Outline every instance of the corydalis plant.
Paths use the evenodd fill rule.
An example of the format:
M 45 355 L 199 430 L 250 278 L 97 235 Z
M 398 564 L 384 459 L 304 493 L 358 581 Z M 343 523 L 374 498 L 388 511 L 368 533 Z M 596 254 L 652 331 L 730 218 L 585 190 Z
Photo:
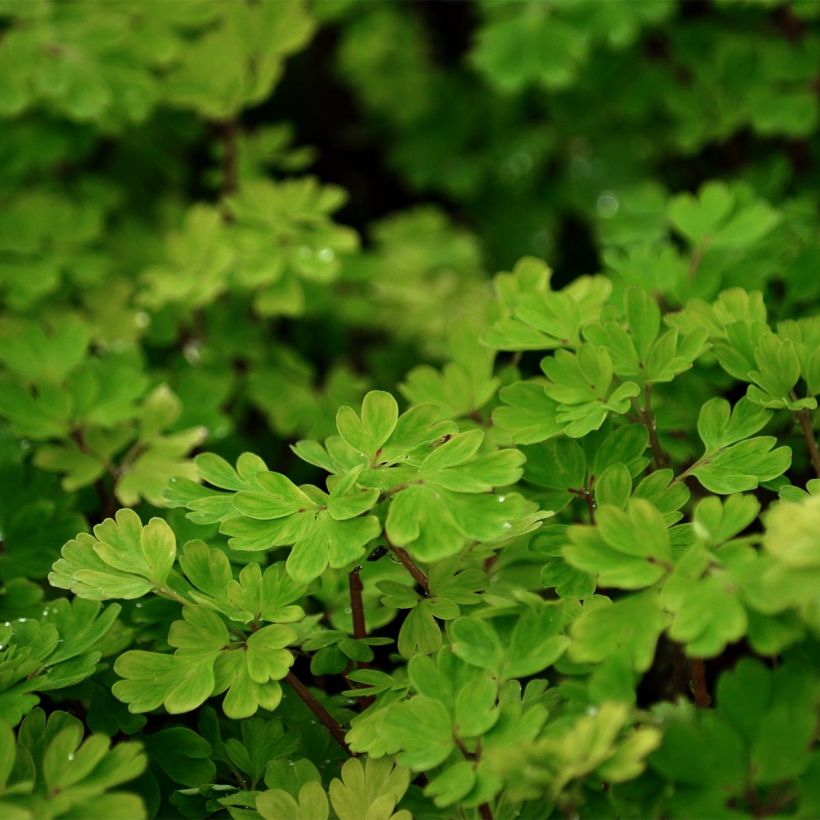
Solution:
M 782 522 L 791 519 L 803 534 L 818 524 L 816 498 L 787 483 L 792 449 L 762 429 L 788 434 L 777 414 L 813 410 L 813 404 L 760 401 L 762 375 L 734 405 L 718 396 L 690 410 L 691 437 L 682 460 L 669 448 L 669 405 L 678 379 L 709 377 L 736 353 L 698 318 L 709 314 L 698 302 L 665 318 L 650 295 L 634 286 L 617 297 L 598 279 L 555 293 L 549 289 L 549 270 L 530 258 L 497 281 L 509 311 L 486 329 L 485 342 L 516 350 L 545 346 L 544 377 L 508 382 L 497 401 L 456 419 L 448 402 L 413 405 L 402 414 L 390 393 L 370 391 L 358 411 L 346 406 L 337 413 L 337 435 L 292 446 L 298 458 L 327 473 L 325 487 L 296 483 L 247 452 L 232 465 L 213 453 L 196 456 L 200 482 L 175 477 L 165 496 L 216 543 L 191 540 L 178 547 L 173 529 L 159 518 L 145 525 L 128 509 L 67 544 L 50 577 L 52 584 L 93 600 L 160 596 L 179 613 L 157 650 L 128 650 L 116 660 L 113 693 L 137 714 L 163 706 L 170 714 L 193 710 L 223 692 L 223 714 L 236 720 L 279 708 L 286 691 L 301 700 L 346 755 L 390 760 L 427 779 L 423 794 L 438 807 L 461 806 L 482 815 L 596 804 L 595 783 L 608 783 L 614 801 L 635 782 L 678 781 L 666 743 L 681 744 L 677 727 L 667 742 L 663 701 L 637 710 L 638 686 L 668 663 L 671 697 L 690 697 L 701 710 L 712 704 L 717 663 L 740 640 L 760 657 L 782 657 L 806 694 L 799 720 L 807 720 L 820 694 L 817 678 L 803 660 L 817 629 L 813 606 L 816 539 L 787 535 Z M 306 775 L 287 794 L 242 798 L 264 816 L 327 811 L 325 792 Z M 737 788 L 696 798 L 716 812 L 730 792 L 749 805 L 767 799 L 767 778 L 751 772 L 752 792 Z M 346 702 L 305 685 L 304 674 L 339 676 Z M 447 369 L 425 376 L 432 396 L 447 395 L 447 380 L 462 376 Z M 680 707 L 673 725 L 698 733 L 701 717 Z M 749 741 L 759 756 L 771 755 L 776 734 Z M 775 331 L 761 332 L 756 360 L 763 361 Z M 811 357 L 797 352 L 812 385 Z M 677 785 L 661 810 L 675 811 Z M 753 532 L 764 505 L 762 536 Z M 790 391 L 801 373 L 784 378 Z

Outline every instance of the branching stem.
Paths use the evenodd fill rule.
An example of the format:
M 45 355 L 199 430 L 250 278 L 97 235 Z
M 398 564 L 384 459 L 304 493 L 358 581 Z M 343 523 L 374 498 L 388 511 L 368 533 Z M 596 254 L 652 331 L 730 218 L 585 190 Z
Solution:
M 569 488 L 569 492 L 578 496 L 584 500 L 587 506 L 589 521 L 590 524 L 595 524 L 595 511 L 596 507 L 594 494 L 592 486 L 595 477 L 590 477 L 590 486 L 583 488 Z

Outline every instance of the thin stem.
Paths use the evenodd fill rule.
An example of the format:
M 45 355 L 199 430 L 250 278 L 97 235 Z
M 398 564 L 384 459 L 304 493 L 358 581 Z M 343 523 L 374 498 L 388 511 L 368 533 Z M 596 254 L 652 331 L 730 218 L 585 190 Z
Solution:
M 191 601 L 167 587 L 162 586 L 153 588 L 153 592 L 158 595 L 174 601 L 184 606 L 189 605 Z M 244 633 L 242 633 L 242 634 L 244 638 Z
M 493 820 L 493 816 L 492 811 L 490 807 L 487 803 L 479 804 L 478 810 L 482 820 Z
M 349 573 L 349 589 L 353 627 L 353 634 L 356 639 L 361 639 L 366 637 L 366 625 L 362 597 L 363 585 L 360 576 L 360 566 Z
M 668 466 L 669 460 L 660 442 L 657 432 L 657 427 L 651 404 L 651 386 L 647 383 L 644 387 L 643 397 L 644 402 L 642 407 L 636 407 L 641 422 L 647 429 L 652 456 L 656 469 L 660 469 Z
M 105 466 L 112 483 L 111 490 L 107 487 L 103 477 L 98 478 L 94 483 L 95 490 L 100 504 L 102 519 L 114 517 L 117 508 L 116 499 L 113 493 L 113 487 L 117 477 L 115 472 L 108 463 Z M 96 458 L 86 443 L 84 433 L 81 428 L 77 428 L 71 431 L 71 437 L 83 453 L 89 455 L 93 458 Z
M 594 493 L 591 486 L 594 480 L 594 477 L 590 477 L 590 486 L 585 488 L 568 488 L 569 492 L 578 496 L 584 500 L 587 506 L 589 518 L 589 523 L 593 525 L 595 524 L 595 511 L 596 507 Z
M 690 686 L 696 706 L 701 709 L 705 709 L 709 708 L 711 701 L 707 685 L 704 660 L 696 658 L 689 658 L 688 662 L 690 678 Z
M 820 477 L 820 451 L 814 431 L 813 426 L 811 411 L 805 407 L 794 414 L 802 429 L 812 464 L 818 477 Z
M 707 236 L 695 249 L 691 258 L 687 273 L 690 280 L 694 279 L 702 262 L 703 256 L 709 245 L 710 240 Z
M 425 596 L 428 596 L 430 591 L 428 578 L 424 572 L 418 567 L 404 548 L 394 545 L 388 539 L 387 543 L 389 548 L 396 556 L 421 588 Z
M 345 739 L 345 732 L 342 727 L 328 711 L 308 689 L 295 675 L 292 671 L 289 671 L 285 679 L 304 703 L 326 728 L 347 754 L 352 756 L 352 753 Z

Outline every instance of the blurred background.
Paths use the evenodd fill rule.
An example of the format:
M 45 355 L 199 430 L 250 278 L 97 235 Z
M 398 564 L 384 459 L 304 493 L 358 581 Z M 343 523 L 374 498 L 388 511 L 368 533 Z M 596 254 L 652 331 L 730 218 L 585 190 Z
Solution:
M 42 577 L 61 539 L 119 504 L 161 506 L 165 480 L 191 470 L 188 454 L 201 445 L 229 456 L 251 448 L 278 470 L 295 469 L 288 443 L 331 433 L 336 409 L 377 385 L 423 401 L 432 371 L 411 369 L 451 361 L 463 371 L 464 396 L 452 397 L 458 414 L 481 406 L 470 386 L 486 383 L 495 355 L 477 344 L 478 331 L 494 309 L 492 276 L 529 254 L 549 261 L 557 288 L 581 275 L 605 272 L 619 289 L 634 281 L 650 286 L 667 308 L 738 285 L 763 291 L 773 308 L 802 316 L 820 297 L 818 206 L 818 96 L 820 92 L 820 2 L 778 1 L 570 0 L 444 2 L 331 0 L 0 0 L 0 411 L 2 418 L 0 525 L 6 535 L 5 576 Z M 701 242 L 684 217 L 698 193 L 725 227 L 721 242 Z

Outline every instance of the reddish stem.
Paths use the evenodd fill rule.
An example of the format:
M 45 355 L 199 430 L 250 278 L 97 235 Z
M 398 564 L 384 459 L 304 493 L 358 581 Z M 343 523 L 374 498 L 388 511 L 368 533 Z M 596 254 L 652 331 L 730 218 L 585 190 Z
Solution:
M 690 680 L 690 686 L 694 699 L 695 704 L 698 708 L 703 709 L 709 708 L 711 702 L 706 679 L 705 665 L 703 659 L 691 658 L 688 661 Z
M 353 756 L 345 738 L 345 732 L 342 727 L 328 711 L 308 689 L 295 675 L 292 671 L 289 671 L 285 679 L 304 703 L 326 728 L 347 754 Z
M 392 551 L 422 589 L 425 596 L 428 596 L 430 591 L 428 578 L 424 572 L 417 566 L 404 548 L 394 545 L 388 541 L 388 548 Z
M 359 639 L 366 637 L 366 626 L 362 596 L 363 586 L 360 576 L 360 568 L 358 567 L 349 573 L 349 588 L 354 638 Z

